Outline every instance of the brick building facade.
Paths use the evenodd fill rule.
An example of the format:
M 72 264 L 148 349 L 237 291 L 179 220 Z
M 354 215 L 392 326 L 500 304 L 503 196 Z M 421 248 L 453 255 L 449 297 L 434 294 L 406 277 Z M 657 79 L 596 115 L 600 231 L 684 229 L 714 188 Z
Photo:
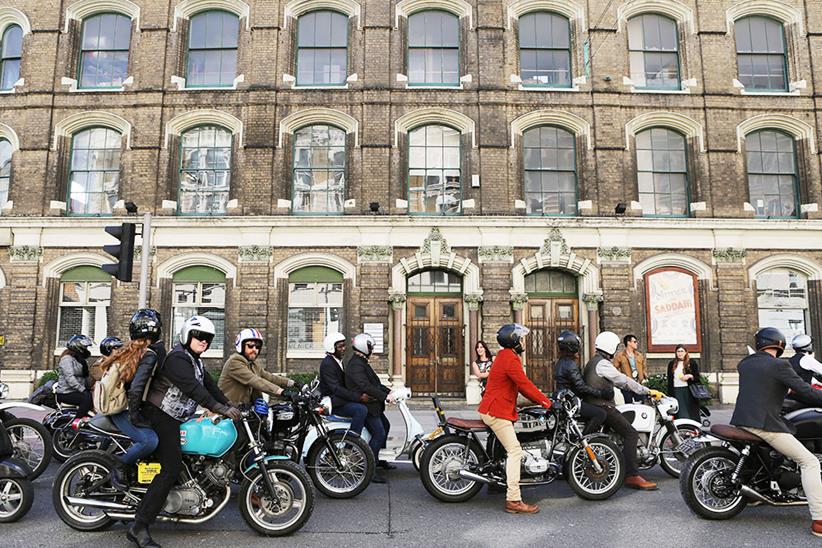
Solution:
M 126 220 L 124 201 L 154 214 L 149 304 L 161 310 L 169 328 L 194 309 L 215 317 L 226 338 L 208 358 L 217 367 L 241 326 L 257 326 L 267 336 L 261 358 L 271 370 L 294 372 L 315 370 L 325 330 L 338 328 L 349 335 L 367 328 L 384 340 L 375 365 L 393 383 L 477 399 L 478 387 L 468 368 L 476 339 L 492 341 L 499 325 L 517 318 L 534 328 L 525 361 L 531 375 L 549 389 L 554 335 L 561 328 L 579 329 L 588 341 L 601 328 L 638 335 L 655 371 L 663 370 L 676 341 L 688 344 L 731 402 L 735 393 L 735 366 L 759 323 L 822 337 L 822 194 L 817 83 L 822 87 L 822 4 L 813 0 L 678 1 L 428 0 L 207 0 L 1 0 L 0 191 L 8 189 L 0 220 L 0 375 L 20 393 L 39 372 L 53 367 L 67 333 L 83 329 L 97 341 L 106 334 L 125 335 L 139 288 L 103 276 L 105 227 Z

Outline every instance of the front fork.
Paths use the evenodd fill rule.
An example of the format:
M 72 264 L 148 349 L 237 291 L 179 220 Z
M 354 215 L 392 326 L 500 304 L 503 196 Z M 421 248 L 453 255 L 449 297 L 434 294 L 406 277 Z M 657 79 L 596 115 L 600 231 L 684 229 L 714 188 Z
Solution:
M 570 424 L 572 432 L 576 438 L 580 440 L 580 442 L 588 457 L 596 473 L 601 473 L 603 469 L 601 464 L 598 461 L 596 454 L 585 436 L 583 435 L 575 421 L 571 420 Z
M 318 433 L 318 437 L 322 437 L 323 442 L 330 453 L 335 467 L 338 470 L 342 469 L 343 465 L 338 456 L 336 447 L 331 442 L 329 437 L 328 430 L 323 423 L 322 419 L 315 416 L 314 419 L 315 427 Z
M 247 420 L 243 418 L 242 423 L 249 440 L 249 446 L 254 456 L 253 460 L 260 469 L 265 488 L 271 500 L 274 504 L 278 504 L 279 502 L 274 485 L 270 478 L 266 468 L 265 452 L 261 450 L 261 448 L 254 435 Z

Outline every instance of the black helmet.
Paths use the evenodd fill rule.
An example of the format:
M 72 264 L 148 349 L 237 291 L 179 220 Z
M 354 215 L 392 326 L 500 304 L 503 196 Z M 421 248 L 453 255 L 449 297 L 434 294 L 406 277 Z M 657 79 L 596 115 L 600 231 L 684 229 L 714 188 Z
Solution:
M 573 353 L 578 353 L 582 346 L 582 342 L 579 336 L 575 332 L 568 330 L 564 330 L 559 335 L 557 339 L 557 343 L 559 350 L 562 350 Z
M 123 341 L 115 336 L 110 336 L 105 338 L 101 341 L 99 346 L 101 354 L 105 356 L 110 356 L 114 350 L 118 349 L 123 347 Z
M 90 356 L 90 352 L 89 348 L 94 344 L 90 338 L 82 334 L 72 336 L 68 341 L 65 348 L 72 350 L 79 358 L 84 359 L 88 358 Z
M 162 322 L 159 313 L 153 309 L 147 308 L 145 309 L 140 309 L 132 316 L 129 326 L 129 333 L 132 340 L 147 338 L 154 342 L 158 340 L 161 334 Z
M 757 351 L 771 348 L 777 351 L 777 357 L 781 356 L 785 349 L 786 345 L 786 339 L 784 335 L 779 329 L 770 327 L 765 327 L 758 330 L 755 334 L 755 345 Z
M 813 353 L 813 338 L 806 334 L 799 334 L 794 337 L 791 344 L 795 351 L 800 352 L 804 354 L 808 354 Z
M 530 331 L 528 328 L 519 324 L 506 324 L 499 329 L 497 335 L 497 341 L 501 347 L 513 349 L 517 354 L 521 354 L 523 352 L 523 348 L 521 344 L 521 338 L 527 335 Z

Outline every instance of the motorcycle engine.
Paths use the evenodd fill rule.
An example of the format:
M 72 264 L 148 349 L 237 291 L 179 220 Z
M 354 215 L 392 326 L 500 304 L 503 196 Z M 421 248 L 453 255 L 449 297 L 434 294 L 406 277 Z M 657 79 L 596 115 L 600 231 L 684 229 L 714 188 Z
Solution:
M 543 440 L 539 442 L 525 443 L 522 444 L 523 455 L 522 462 L 523 469 L 530 475 L 537 476 L 544 475 L 549 469 L 550 465 L 551 445 L 548 440 Z
M 178 487 L 171 490 L 166 500 L 163 511 L 172 514 L 178 514 L 190 516 L 195 516 L 199 514 L 201 509 L 206 501 L 205 495 L 202 490 L 195 487 Z
M 205 486 L 221 488 L 228 484 L 231 479 L 232 470 L 224 461 L 219 461 L 206 467 L 200 477 L 199 483 Z

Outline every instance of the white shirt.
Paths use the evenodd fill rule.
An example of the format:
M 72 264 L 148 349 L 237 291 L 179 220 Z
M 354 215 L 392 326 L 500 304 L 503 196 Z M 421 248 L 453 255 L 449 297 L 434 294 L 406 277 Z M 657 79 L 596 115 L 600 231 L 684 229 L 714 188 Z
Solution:
M 688 385 L 687 381 L 682 380 L 684 373 L 684 362 L 678 361 L 676 366 L 673 372 L 674 377 L 673 380 L 673 384 L 674 388 L 681 387 L 687 387 Z

